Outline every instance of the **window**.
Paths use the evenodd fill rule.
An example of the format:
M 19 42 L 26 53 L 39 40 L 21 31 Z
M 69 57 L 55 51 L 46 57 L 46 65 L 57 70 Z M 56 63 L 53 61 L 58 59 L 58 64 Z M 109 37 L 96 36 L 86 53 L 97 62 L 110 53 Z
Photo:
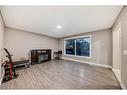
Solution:
M 91 53 L 90 55 L 91 51 L 91 36 L 84 36 L 86 37 L 81 37 L 70 39 L 66 39 L 65 42 L 65 54 L 68 55 L 82 56 L 86 57 L 90 57 Z
M 75 40 L 67 40 L 66 43 L 66 54 L 75 55 Z

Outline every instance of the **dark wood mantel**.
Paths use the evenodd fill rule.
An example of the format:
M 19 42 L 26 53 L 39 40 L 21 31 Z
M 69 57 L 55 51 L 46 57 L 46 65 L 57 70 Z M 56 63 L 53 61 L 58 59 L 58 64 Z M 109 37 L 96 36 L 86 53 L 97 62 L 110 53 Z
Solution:
M 34 49 L 30 51 L 30 53 L 31 59 L 30 57 L 31 61 L 31 64 L 41 63 L 47 61 L 51 60 L 51 49 Z

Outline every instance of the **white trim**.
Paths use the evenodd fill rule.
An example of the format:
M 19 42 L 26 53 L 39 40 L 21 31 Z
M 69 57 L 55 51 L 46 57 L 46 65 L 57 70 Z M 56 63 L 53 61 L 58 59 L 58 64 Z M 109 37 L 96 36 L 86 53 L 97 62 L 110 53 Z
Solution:
M 67 60 L 78 62 L 79 62 L 91 65 L 103 67 L 112 69 L 112 67 L 111 66 L 99 64 L 95 63 L 89 62 L 78 60 L 68 58 L 62 57 L 62 59 Z
M 117 74 L 115 69 L 113 67 L 112 70 L 120 84 L 121 88 L 124 90 L 126 90 L 126 88 L 122 82 L 121 79 L 120 80 Z
M 121 81 L 120 84 L 120 85 L 123 90 L 127 90 L 127 89 Z
M 64 55 L 67 56 L 79 57 L 86 58 L 92 58 L 91 53 L 91 49 L 92 49 L 91 45 L 92 43 L 91 39 L 91 35 L 87 35 L 83 36 L 78 36 L 66 38 L 64 40 Z M 79 38 L 83 38 L 84 37 L 90 37 L 90 56 L 89 57 L 85 56 L 80 56 L 76 55 L 76 45 L 75 47 L 75 55 L 72 55 L 66 54 L 65 41 L 66 40 Z M 74 43 L 76 44 L 76 42 Z
M 121 49 L 121 22 L 119 22 L 119 24 L 113 29 L 112 33 L 117 30 L 118 28 L 120 31 L 119 31 L 119 57 L 120 59 L 119 59 L 120 61 L 119 61 L 120 67 L 119 68 L 120 68 L 120 75 L 117 75 L 117 72 L 115 72 L 117 70 L 114 68 L 114 62 L 113 62 L 113 67 L 112 67 L 113 69 L 112 70 L 119 81 L 121 83 L 121 61 L 122 59 L 121 59 L 121 56 L 122 56 L 122 49 Z M 120 77 L 118 78 L 118 76 Z M 114 60 L 114 59 L 111 59 Z M 113 36 L 113 35 L 112 36 Z M 114 41 L 113 41 L 114 42 Z M 113 52 L 112 53 L 113 53 Z M 114 55 L 113 55 L 114 56 Z M 113 57 L 112 58 L 113 58 Z
M 119 70 L 120 69 L 116 69 L 112 68 L 112 70 L 114 73 L 119 82 L 121 82 L 120 74 L 118 73 L 120 73 Z

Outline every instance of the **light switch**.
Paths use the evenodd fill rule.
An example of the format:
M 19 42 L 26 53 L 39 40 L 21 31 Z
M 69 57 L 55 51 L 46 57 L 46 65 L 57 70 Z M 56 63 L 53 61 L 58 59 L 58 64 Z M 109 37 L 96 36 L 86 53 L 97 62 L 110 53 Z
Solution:
M 123 50 L 123 54 L 126 55 L 127 55 L 127 50 Z

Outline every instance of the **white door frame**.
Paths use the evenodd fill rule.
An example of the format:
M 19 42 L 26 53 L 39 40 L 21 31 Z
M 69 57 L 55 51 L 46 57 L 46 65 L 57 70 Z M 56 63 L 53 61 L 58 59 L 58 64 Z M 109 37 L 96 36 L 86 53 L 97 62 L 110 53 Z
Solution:
M 119 73 L 117 73 L 115 68 L 113 66 L 113 71 L 115 74 L 120 83 L 121 83 L 121 58 L 122 54 L 121 51 L 122 53 L 121 42 L 121 23 L 119 23 L 113 30 L 113 32 L 117 30 L 118 28 L 119 30 L 119 50 L 120 48 L 119 53 L 119 62 L 120 66 L 119 64 L 120 68 L 119 66 L 120 70 L 120 75 L 117 74 Z M 114 66 L 114 61 L 113 64 Z M 113 36 L 113 35 L 112 34 L 112 36 Z M 113 54 L 113 56 L 114 56 L 114 55 Z M 119 77 L 118 78 L 118 76 L 119 76 Z

